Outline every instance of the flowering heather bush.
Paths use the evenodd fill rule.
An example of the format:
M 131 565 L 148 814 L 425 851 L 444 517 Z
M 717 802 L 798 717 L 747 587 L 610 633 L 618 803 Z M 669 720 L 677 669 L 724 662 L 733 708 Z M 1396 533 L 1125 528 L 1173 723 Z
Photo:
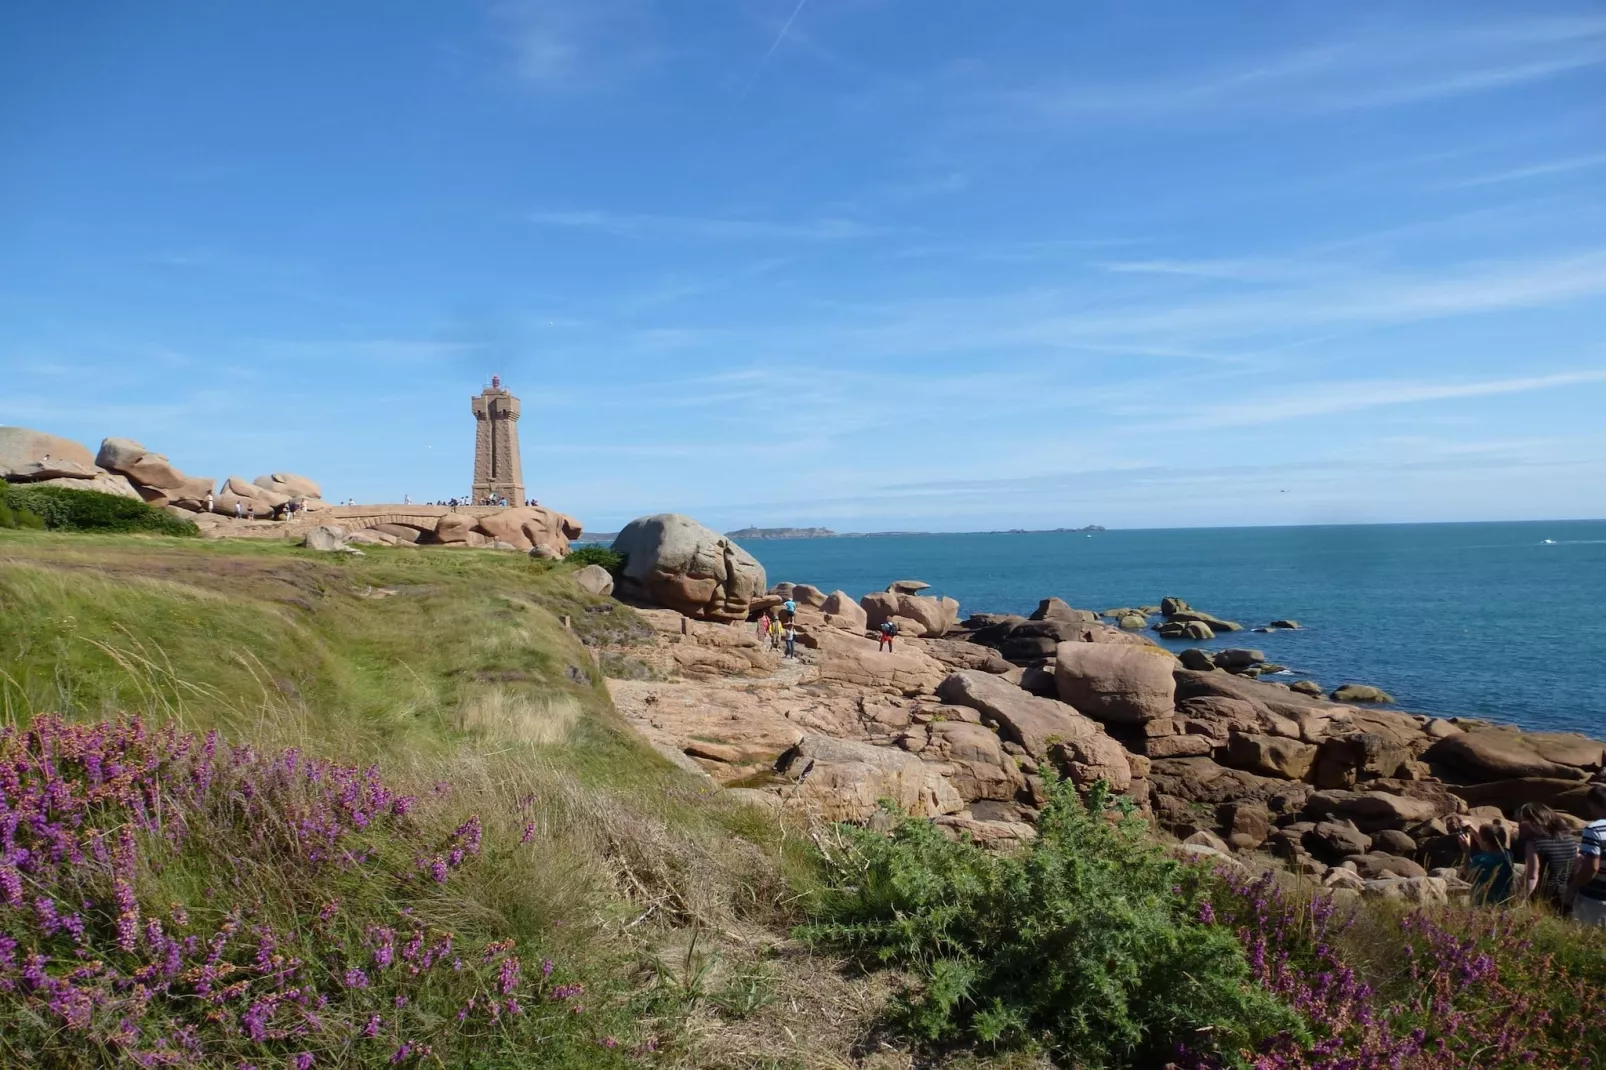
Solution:
M 477 817 L 443 836 L 430 837 L 414 799 L 391 791 L 376 772 L 307 758 L 293 749 L 271 756 L 131 720 L 82 726 L 40 717 L 28 730 L 0 730 L 0 1064 L 85 1067 L 123 1061 L 139 1066 L 319 1067 L 441 1064 L 472 1067 L 623 1064 L 630 1047 L 604 1034 L 583 984 L 511 940 L 465 940 L 423 919 L 422 907 L 451 901 L 453 884 L 490 849 Z M 508 843 L 495 851 L 532 850 Z
M 1306 1018 L 1317 1040 L 1311 1044 L 1285 1034 L 1242 1056 L 1257 1070 L 1399 1070 L 1466 1066 L 1486 1070 L 1517 1066 L 1566 1070 L 1605 1065 L 1606 1044 L 1593 1024 L 1604 994 L 1597 978 L 1588 977 L 1543 948 L 1541 925 L 1557 925 L 1526 911 L 1459 909 L 1389 913 L 1377 909 L 1341 916 L 1331 895 L 1305 897 L 1288 894 L 1270 874 L 1254 879 L 1224 874 L 1213 904 L 1203 905 L 1203 918 L 1233 927 L 1247 951 L 1255 980 Z M 1590 941 L 1600 934 L 1574 928 L 1570 940 Z M 1206 1058 L 1199 1065 L 1220 1065 Z

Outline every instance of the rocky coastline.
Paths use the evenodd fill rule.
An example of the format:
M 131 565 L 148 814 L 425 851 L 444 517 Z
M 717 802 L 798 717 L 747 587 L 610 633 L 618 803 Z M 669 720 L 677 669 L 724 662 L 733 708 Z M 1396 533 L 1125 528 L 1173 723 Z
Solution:
M 1266 678 L 1279 670 L 1252 648 L 1165 650 L 1149 634 L 1204 639 L 1232 633 L 1299 627 L 1295 620 L 1273 620 L 1254 626 L 1220 619 L 1172 595 L 1149 604 L 1091 611 L 1048 595 L 1029 616 L 969 612 L 912 579 L 858 596 L 791 581 L 771 584 L 759 563 L 727 537 L 673 514 L 635 521 L 613 544 L 629 558 L 616 595 L 637 606 L 654 631 L 649 642 L 609 651 L 616 663 L 640 665 L 639 679 L 609 679 L 616 705 L 664 754 L 761 806 L 809 819 L 874 822 L 881 799 L 984 844 L 1004 846 L 1033 837 L 1046 767 L 1084 787 L 1101 780 L 1132 799 L 1179 851 L 1227 865 L 1283 869 L 1343 893 L 1433 903 L 1463 893 L 1453 822 L 1509 822 L 1523 802 L 1544 802 L 1580 825 L 1588 787 L 1606 779 L 1606 744 L 1572 733 L 1532 732 L 1479 719 L 1430 717 L 1384 708 L 1386 693 L 1354 683 L 1325 694 L 1309 681 L 1287 684 Z M 784 660 L 752 622 L 794 600 L 800 657 Z M 879 651 L 874 629 L 885 619 L 900 625 L 893 652 Z

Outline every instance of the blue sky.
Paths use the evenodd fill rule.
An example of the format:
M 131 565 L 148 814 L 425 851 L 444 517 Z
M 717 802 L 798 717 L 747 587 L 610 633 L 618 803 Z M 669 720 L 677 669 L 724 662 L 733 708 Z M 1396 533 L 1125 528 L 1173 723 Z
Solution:
M 523 461 L 530 493 L 604 531 L 647 511 L 686 511 L 716 526 L 819 523 L 850 530 L 1603 517 L 1606 506 L 1606 7 L 1599 3 L 1136 2 L 1132 0 L 525 0 L 334 3 L 13 4 L 0 42 L 0 420 L 76 437 L 133 436 L 197 475 L 305 472 L 333 497 L 396 501 L 464 493 L 471 461 L 470 397 L 497 371 L 523 400 Z

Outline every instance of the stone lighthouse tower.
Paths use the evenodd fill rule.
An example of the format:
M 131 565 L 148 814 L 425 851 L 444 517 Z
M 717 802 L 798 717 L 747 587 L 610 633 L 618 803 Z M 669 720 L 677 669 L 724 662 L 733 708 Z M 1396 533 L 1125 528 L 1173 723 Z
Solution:
M 520 401 L 501 385 L 499 376 L 493 375 L 491 385 L 470 400 L 476 423 L 475 467 L 472 494 L 476 502 L 489 498 L 506 497 L 511 505 L 523 505 L 526 499 L 522 473 L 517 428 L 520 412 Z

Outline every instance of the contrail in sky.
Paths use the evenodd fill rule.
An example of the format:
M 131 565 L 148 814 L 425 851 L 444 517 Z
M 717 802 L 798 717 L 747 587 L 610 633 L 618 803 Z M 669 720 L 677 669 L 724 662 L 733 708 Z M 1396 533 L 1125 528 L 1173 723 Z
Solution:
M 755 83 L 767 64 L 787 35 L 791 27 L 806 4 L 809 0 L 799 0 L 798 4 L 783 26 L 758 67 L 743 90 L 743 95 Z

